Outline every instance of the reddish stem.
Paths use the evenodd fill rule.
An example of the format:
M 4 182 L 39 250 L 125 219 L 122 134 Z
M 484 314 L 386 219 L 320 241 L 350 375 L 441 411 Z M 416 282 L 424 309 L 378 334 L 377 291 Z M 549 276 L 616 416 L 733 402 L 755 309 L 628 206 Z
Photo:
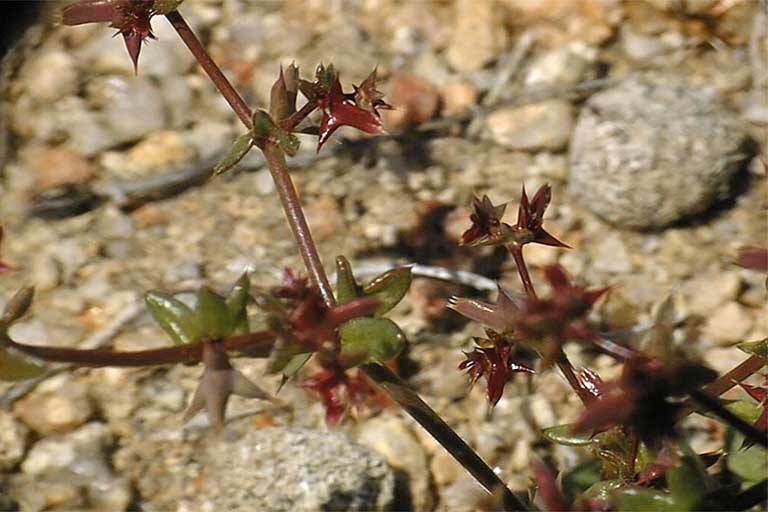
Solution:
M 703 391 L 712 396 L 720 396 L 764 367 L 767 363 L 766 359 L 756 355 L 751 355 L 750 357 L 728 372 L 720 377 L 715 381 L 705 387 Z
M 292 131 L 294 129 L 308 116 L 318 107 L 315 101 L 309 101 L 303 105 L 300 109 L 282 121 L 281 124 L 282 128 L 288 131 Z
M 507 248 L 513 257 L 520 277 L 526 293 L 530 299 L 536 299 L 537 295 L 533 286 L 527 266 L 523 256 L 523 246 L 515 244 L 511 244 L 507 246 Z

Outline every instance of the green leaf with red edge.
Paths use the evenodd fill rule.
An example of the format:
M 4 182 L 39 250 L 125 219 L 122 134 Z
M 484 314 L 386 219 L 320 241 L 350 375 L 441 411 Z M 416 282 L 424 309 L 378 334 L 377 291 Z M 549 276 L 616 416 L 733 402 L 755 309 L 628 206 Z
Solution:
M 365 296 L 374 297 L 379 300 L 380 305 L 375 312 L 374 315 L 378 317 L 386 313 L 396 306 L 403 298 L 408 291 L 412 280 L 412 273 L 410 267 L 399 267 L 386 272 L 377 277 L 361 289 Z
M 2 316 L 0 319 L 0 327 L 4 326 L 7 328 L 11 324 L 23 316 L 29 309 L 32 303 L 34 296 L 34 287 L 23 287 L 14 294 L 5 307 Z
M 336 260 L 337 284 L 337 298 L 338 302 L 345 302 L 362 296 L 362 289 L 357 283 L 352 272 L 351 266 L 348 260 L 343 256 L 337 256 Z
M 202 335 L 211 338 L 217 338 L 229 335 L 234 329 L 234 318 L 232 318 L 224 298 L 214 292 L 206 286 L 202 286 L 198 292 L 198 303 L 195 312 Z
M 0 348 L 0 380 L 7 381 L 16 381 L 30 379 L 42 375 L 45 371 L 45 366 L 41 363 L 34 360 L 23 355 L 12 352 L 12 349 L 6 348 Z M 0 338 L 5 338 L 5 335 L 0 333 Z
M 543 436 L 548 440 L 555 443 L 568 446 L 586 446 L 596 443 L 592 432 L 573 432 L 574 424 L 563 424 L 544 429 L 542 432 Z
M 225 155 L 216 165 L 213 169 L 213 175 L 216 176 L 221 174 L 229 170 L 239 163 L 246 155 L 254 145 L 254 139 L 251 132 L 238 136 Z
M 660 491 L 643 488 L 631 487 L 617 490 L 613 496 L 618 500 L 619 506 L 619 510 L 637 512 L 682 512 L 689 509 L 680 508 L 680 506 L 672 495 Z
M 404 349 L 406 342 L 406 337 L 399 327 L 391 320 L 384 318 L 376 318 L 362 317 L 353 319 L 341 325 L 339 332 L 341 343 L 341 357 L 347 366 L 355 366 L 370 362 L 382 362 L 397 356 Z
M 250 295 L 250 281 L 246 272 L 236 282 L 226 300 L 226 304 L 232 326 L 232 332 L 229 334 L 244 334 L 250 332 L 250 327 L 247 315 L 247 306 Z
M 158 324 L 171 338 L 175 344 L 186 344 L 201 340 L 202 333 L 195 314 L 186 304 L 170 295 L 159 292 L 148 292 L 145 296 L 145 303 L 150 313 Z
M 740 350 L 746 353 L 751 355 L 755 355 L 764 358 L 768 358 L 768 338 L 766 338 L 761 340 L 749 342 L 744 342 L 736 345 Z

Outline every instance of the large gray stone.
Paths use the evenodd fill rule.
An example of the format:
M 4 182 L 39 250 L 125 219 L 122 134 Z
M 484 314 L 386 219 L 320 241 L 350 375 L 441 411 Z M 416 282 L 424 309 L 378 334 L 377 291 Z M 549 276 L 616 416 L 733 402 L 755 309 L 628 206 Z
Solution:
M 393 506 L 395 479 L 394 473 L 381 456 L 358 445 L 340 433 L 294 428 L 273 427 L 249 432 L 240 438 L 225 438 L 209 444 L 204 471 L 206 478 L 200 493 L 196 497 L 196 506 L 203 510 L 332 511 L 376 511 L 391 510 Z
M 592 96 L 581 112 L 570 145 L 570 170 L 569 187 L 585 206 L 606 220 L 618 226 L 637 229 L 659 229 L 701 213 L 718 201 L 728 197 L 734 175 L 751 155 L 748 136 L 735 115 L 724 106 L 710 89 L 694 85 L 678 75 L 644 74 L 634 76 L 613 87 Z

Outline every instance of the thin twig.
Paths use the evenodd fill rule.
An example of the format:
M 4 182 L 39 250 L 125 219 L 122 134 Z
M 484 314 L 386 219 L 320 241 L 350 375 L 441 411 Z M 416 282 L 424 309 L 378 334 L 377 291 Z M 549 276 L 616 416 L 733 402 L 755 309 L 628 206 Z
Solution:
M 700 407 L 714 414 L 726 422 L 745 436 L 749 441 L 768 447 L 768 436 L 736 415 L 726 408 L 714 397 L 704 391 L 698 390 L 691 390 L 688 393 L 694 402 L 698 403 Z

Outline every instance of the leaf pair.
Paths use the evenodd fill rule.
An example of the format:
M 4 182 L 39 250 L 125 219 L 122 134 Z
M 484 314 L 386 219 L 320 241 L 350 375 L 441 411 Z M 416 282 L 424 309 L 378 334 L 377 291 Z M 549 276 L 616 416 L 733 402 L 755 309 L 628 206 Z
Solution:
M 250 285 L 248 277 L 245 273 L 238 280 L 226 298 L 217 294 L 207 287 L 201 287 L 197 295 L 197 303 L 195 309 L 191 308 L 183 302 L 169 294 L 158 292 L 148 292 L 145 297 L 145 302 L 149 311 L 157 323 L 170 337 L 178 345 L 191 343 L 206 339 L 215 339 L 249 332 L 249 327 L 246 308 L 249 296 Z
M 342 255 L 336 258 L 337 276 L 337 299 L 342 303 L 364 297 L 375 298 L 379 305 L 371 317 L 363 317 L 350 320 L 341 325 L 339 332 L 341 343 L 341 357 L 345 366 L 355 366 L 374 361 L 380 362 L 397 356 L 405 346 L 406 340 L 405 335 L 393 321 L 381 316 L 396 306 L 402 299 L 409 289 L 412 277 L 410 267 L 401 267 L 385 272 L 367 284 L 362 286 L 355 280 L 350 264 Z
M 45 370 L 44 365 L 9 348 L 10 341 L 8 331 L 12 324 L 22 317 L 30 308 L 35 290 L 31 287 L 25 287 L 18 291 L 7 304 L 0 319 L 0 380 L 9 381 L 23 380 L 40 376 Z

